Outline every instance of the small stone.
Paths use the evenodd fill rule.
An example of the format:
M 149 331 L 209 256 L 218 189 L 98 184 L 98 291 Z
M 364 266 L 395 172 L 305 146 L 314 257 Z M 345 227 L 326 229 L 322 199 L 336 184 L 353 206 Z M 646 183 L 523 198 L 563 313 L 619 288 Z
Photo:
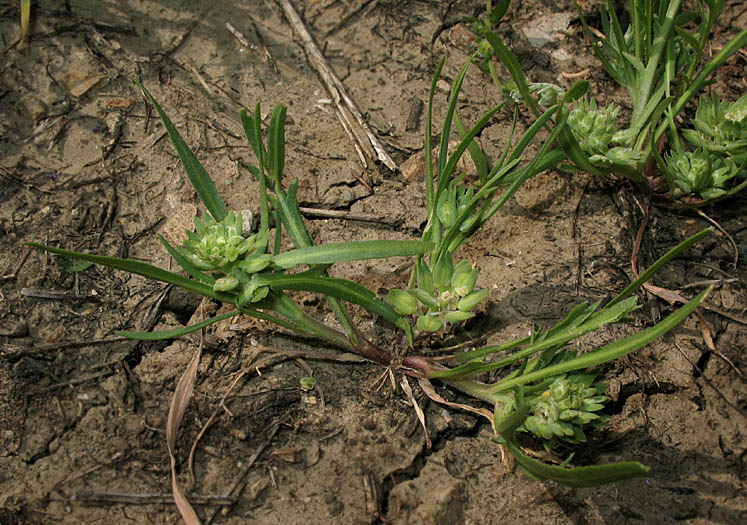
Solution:
M 531 45 L 540 48 L 555 41 L 559 40 L 567 29 L 571 21 L 576 15 L 571 12 L 566 12 L 562 13 L 555 13 L 550 15 L 539 17 L 523 27 L 522 31 Z

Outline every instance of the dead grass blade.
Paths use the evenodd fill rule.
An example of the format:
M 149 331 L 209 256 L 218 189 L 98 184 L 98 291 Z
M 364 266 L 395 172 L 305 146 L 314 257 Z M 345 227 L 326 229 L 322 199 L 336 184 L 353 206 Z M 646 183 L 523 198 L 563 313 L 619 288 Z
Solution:
M 174 452 L 176 440 L 182 419 L 191 399 L 196 378 L 201 352 L 202 344 L 197 349 L 184 373 L 177 384 L 170 407 L 167 420 L 166 431 L 167 445 L 171 468 L 172 491 L 175 503 L 187 525 L 199 525 L 202 523 L 180 487 L 176 477 L 176 460 Z
M 424 414 L 422 410 L 415 399 L 407 377 L 403 375 L 401 385 L 403 390 L 406 394 L 410 403 L 413 407 L 423 428 L 428 449 L 432 448 L 432 442 L 427 427 Z

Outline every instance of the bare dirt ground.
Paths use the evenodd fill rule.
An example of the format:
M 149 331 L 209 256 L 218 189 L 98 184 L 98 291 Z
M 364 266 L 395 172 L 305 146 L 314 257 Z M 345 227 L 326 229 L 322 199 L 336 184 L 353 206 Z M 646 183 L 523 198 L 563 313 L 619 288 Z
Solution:
M 172 290 L 164 299 L 160 284 L 96 266 L 81 271 L 24 244 L 39 241 L 69 249 L 136 258 L 169 268 L 169 259 L 154 233 L 177 234 L 194 216 L 196 201 L 161 125 L 130 79 L 139 79 L 165 107 L 234 210 L 257 209 L 256 188 L 247 168 L 253 160 L 241 129 L 239 110 L 261 101 L 265 113 L 278 101 L 288 104 L 287 176 L 299 179 L 301 205 L 379 217 L 378 222 L 309 217 L 311 231 L 318 241 L 415 237 L 424 223 L 424 192 L 416 177 L 408 179 L 372 162 L 364 169 L 295 33 L 275 2 L 35 1 L 30 39 L 20 47 L 17 2 L 0 2 L 1 67 L 0 92 L 0 523 L 176 523 L 181 520 L 170 498 L 170 474 L 164 431 L 170 397 L 199 340 L 195 338 L 160 344 L 112 341 L 113 330 L 178 327 L 216 307 Z M 717 351 L 709 350 L 694 319 L 664 339 L 605 370 L 611 392 L 611 425 L 578 451 L 577 464 L 637 458 L 652 467 L 651 477 L 596 489 L 575 490 L 530 480 L 501 455 L 489 427 L 472 416 L 434 404 L 413 385 L 428 422 L 431 447 L 402 391 L 376 383 L 384 371 L 373 364 L 281 358 L 242 379 L 222 408 L 219 401 L 238 372 L 264 348 L 334 351 L 315 341 L 295 338 L 270 326 L 241 317 L 208 332 L 195 392 L 177 444 L 179 474 L 202 518 L 217 523 L 471 523 L 747 523 L 745 436 L 745 286 L 747 243 L 743 196 L 705 211 L 731 236 L 716 233 L 655 277 L 655 282 L 691 296 L 707 281 L 719 284 L 708 302 L 729 317 L 704 309 Z M 533 178 L 462 254 L 482 266 L 480 286 L 492 288 L 488 309 L 442 345 L 473 339 L 499 342 L 561 319 L 577 302 L 609 298 L 629 282 L 632 244 L 641 212 L 625 186 L 552 172 Z M 474 40 L 462 19 L 475 13 L 481 2 L 365 1 L 306 0 L 297 6 L 306 24 L 386 150 L 400 165 L 423 150 L 424 117 L 416 118 L 438 60 L 447 56 L 444 78 L 451 80 L 468 56 Z M 568 29 L 544 49 L 533 47 L 521 30 L 547 15 L 574 12 L 571 2 L 531 1 L 512 9 L 501 34 L 517 53 L 532 80 L 569 83 L 560 75 L 588 69 L 592 87 L 602 98 L 624 100 L 592 55 L 573 15 Z M 686 236 L 710 225 L 703 216 L 654 210 L 641 258 L 648 264 Z M 458 111 L 470 123 L 500 99 L 488 79 L 473 67 L 466 81 Z M 342 266 L 339 272 L 382 292 L 401 283 L 393 271 L 400 261 Z M 596 346 L 644 326 L 672 309 L 658 299 L 642 297 L 644 306 L 630 324 L 605 330 L 582 343 Z M 714 89 L 732 101 L 744 91 L 745 60 L 736 56 L 719 73 Z M 493 157 L 505 143 L 511 112 L 498 113 L 479 140 Z M 731 4 L 715 38 L 716 46 L 747 24 L 740 2 Z M 195 448 L 194 477 L 188 473 L 187 454 L 198 433 L 214 412 L 219 417 Z M 328 315 L 326 304 L 312 295 L 300 298 L 315 316 Z M 391 334 L 386 326 L 368 322 L 363 328 L 383 340 Z M 445 110 L 447 92 L 436 94 L 436 128 Z M 299 378 L 314 375 L 318 390 L 302 392 Z M 229 505 L 220 498 L 242 482 L 241 496 Z M 228 21 L 247 38 L 247 47 L 225 28 Z M 441 388 L 443 397 L 461 399 L 456 393 Z

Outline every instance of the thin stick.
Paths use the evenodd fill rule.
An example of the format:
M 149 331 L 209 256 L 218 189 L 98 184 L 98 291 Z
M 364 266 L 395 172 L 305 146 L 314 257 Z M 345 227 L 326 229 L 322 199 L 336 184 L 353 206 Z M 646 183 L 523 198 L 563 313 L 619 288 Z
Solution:
M 85 505 L 133 504 L 174 504 L 173 494 L 145 493 L 140 494 L 136 493 L 98 492 L 77 492 L 74 499 L 81 502 Z M 196 504 L 209 505 L 217 505 L 221 506 L 234 504 L 238 498 L 215 495 L 190 495 L 190 500 Z
M 300 207 L 300 212 L 306 217 L 313 217 L 330 218 L 348 220 L 353 220 L 367 222 L 371 222 L 391 225 L 394 223 L 380 216 L 369 214 L 362 214 L 349 212 L 341 210 L 332 210 L 316 208 Z
M 272 440 L 279 430 L 280 424 L 276 419 L 271 425 L 266 435 L 265 439 L 257 448 L 242 469 L 238 477 L 230 489 L 226 492 L 225 497 L 230 498 L 237 498 L 242 491 L 246 484 L 245 478 L 258 458 L 262 453 L 270 444 Z M 209 525 L 214 520 L 220 509 L 216 509 L 205 522 Z
M 379 160 L 393 172 L 397 172 L 397 165 L 386 152 L 374 134 L 368 126 L 352 100 L 347 93 L 343 84 L 328 65 L 323 55 L 311 36 L 297 12 L 288 0 L 282 0 L 282 7 L 290 23 L 301 39 L 310 61 L 319 74 L 344 118 L 347 119 L 347 115 L 342 109 L 340 100 L 344 101 L 346 107 L 355 118 L 360 128 L 366 135 Z M 359 140 L 360 146 L 365 149 L 367 145 Z
M 739 252 L 738 247 L 732 236 L 727 233 L 720 225 L 719 223 L 710 217 L 700 210 L 696 208 L 696 212 L 702 217 L 715 227 L 722 233 L 726 236 L 728 240 L 731 244 L 734 250 L 734 258 L 733 267 L 736 271 L 738 264 L 739 256 Z
M 245 36 L 234 27 L 230 22 L 226 22 L 225 25 L 226 29 L 233 34 L 234 37 L 238 40 L 240 44 L 244 46 L 245 48 L 250 49 L 251 47 L 248 41 Z

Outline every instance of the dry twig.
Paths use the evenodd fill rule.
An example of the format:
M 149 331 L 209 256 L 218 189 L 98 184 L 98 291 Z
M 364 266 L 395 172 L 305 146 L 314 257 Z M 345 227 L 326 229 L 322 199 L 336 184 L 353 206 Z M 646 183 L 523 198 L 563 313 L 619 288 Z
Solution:
M 397 171 L 397 165 L 386 152 L 347 93 L 343 84 L 331 69 L 321 51 L 314 41 L 295 9 L 288 0 L 282 0 L 282 7 L 289 22 L 301 39 L 310 61 L 319 74 L 334 101 L 339 113 L 340 118 L 349 135 L 357 122 L 358 127 L 366 136 L 369 142 L 367 143 L 360 139 L 354 132 L 352 136 L 357 146 L 365 150 L 374 149 L 377 158 L 393 172 Z M 350 113 L 354 117 L 355 122 L 350 119 Z M 362 164 L 367 167 L 364 159 Z

